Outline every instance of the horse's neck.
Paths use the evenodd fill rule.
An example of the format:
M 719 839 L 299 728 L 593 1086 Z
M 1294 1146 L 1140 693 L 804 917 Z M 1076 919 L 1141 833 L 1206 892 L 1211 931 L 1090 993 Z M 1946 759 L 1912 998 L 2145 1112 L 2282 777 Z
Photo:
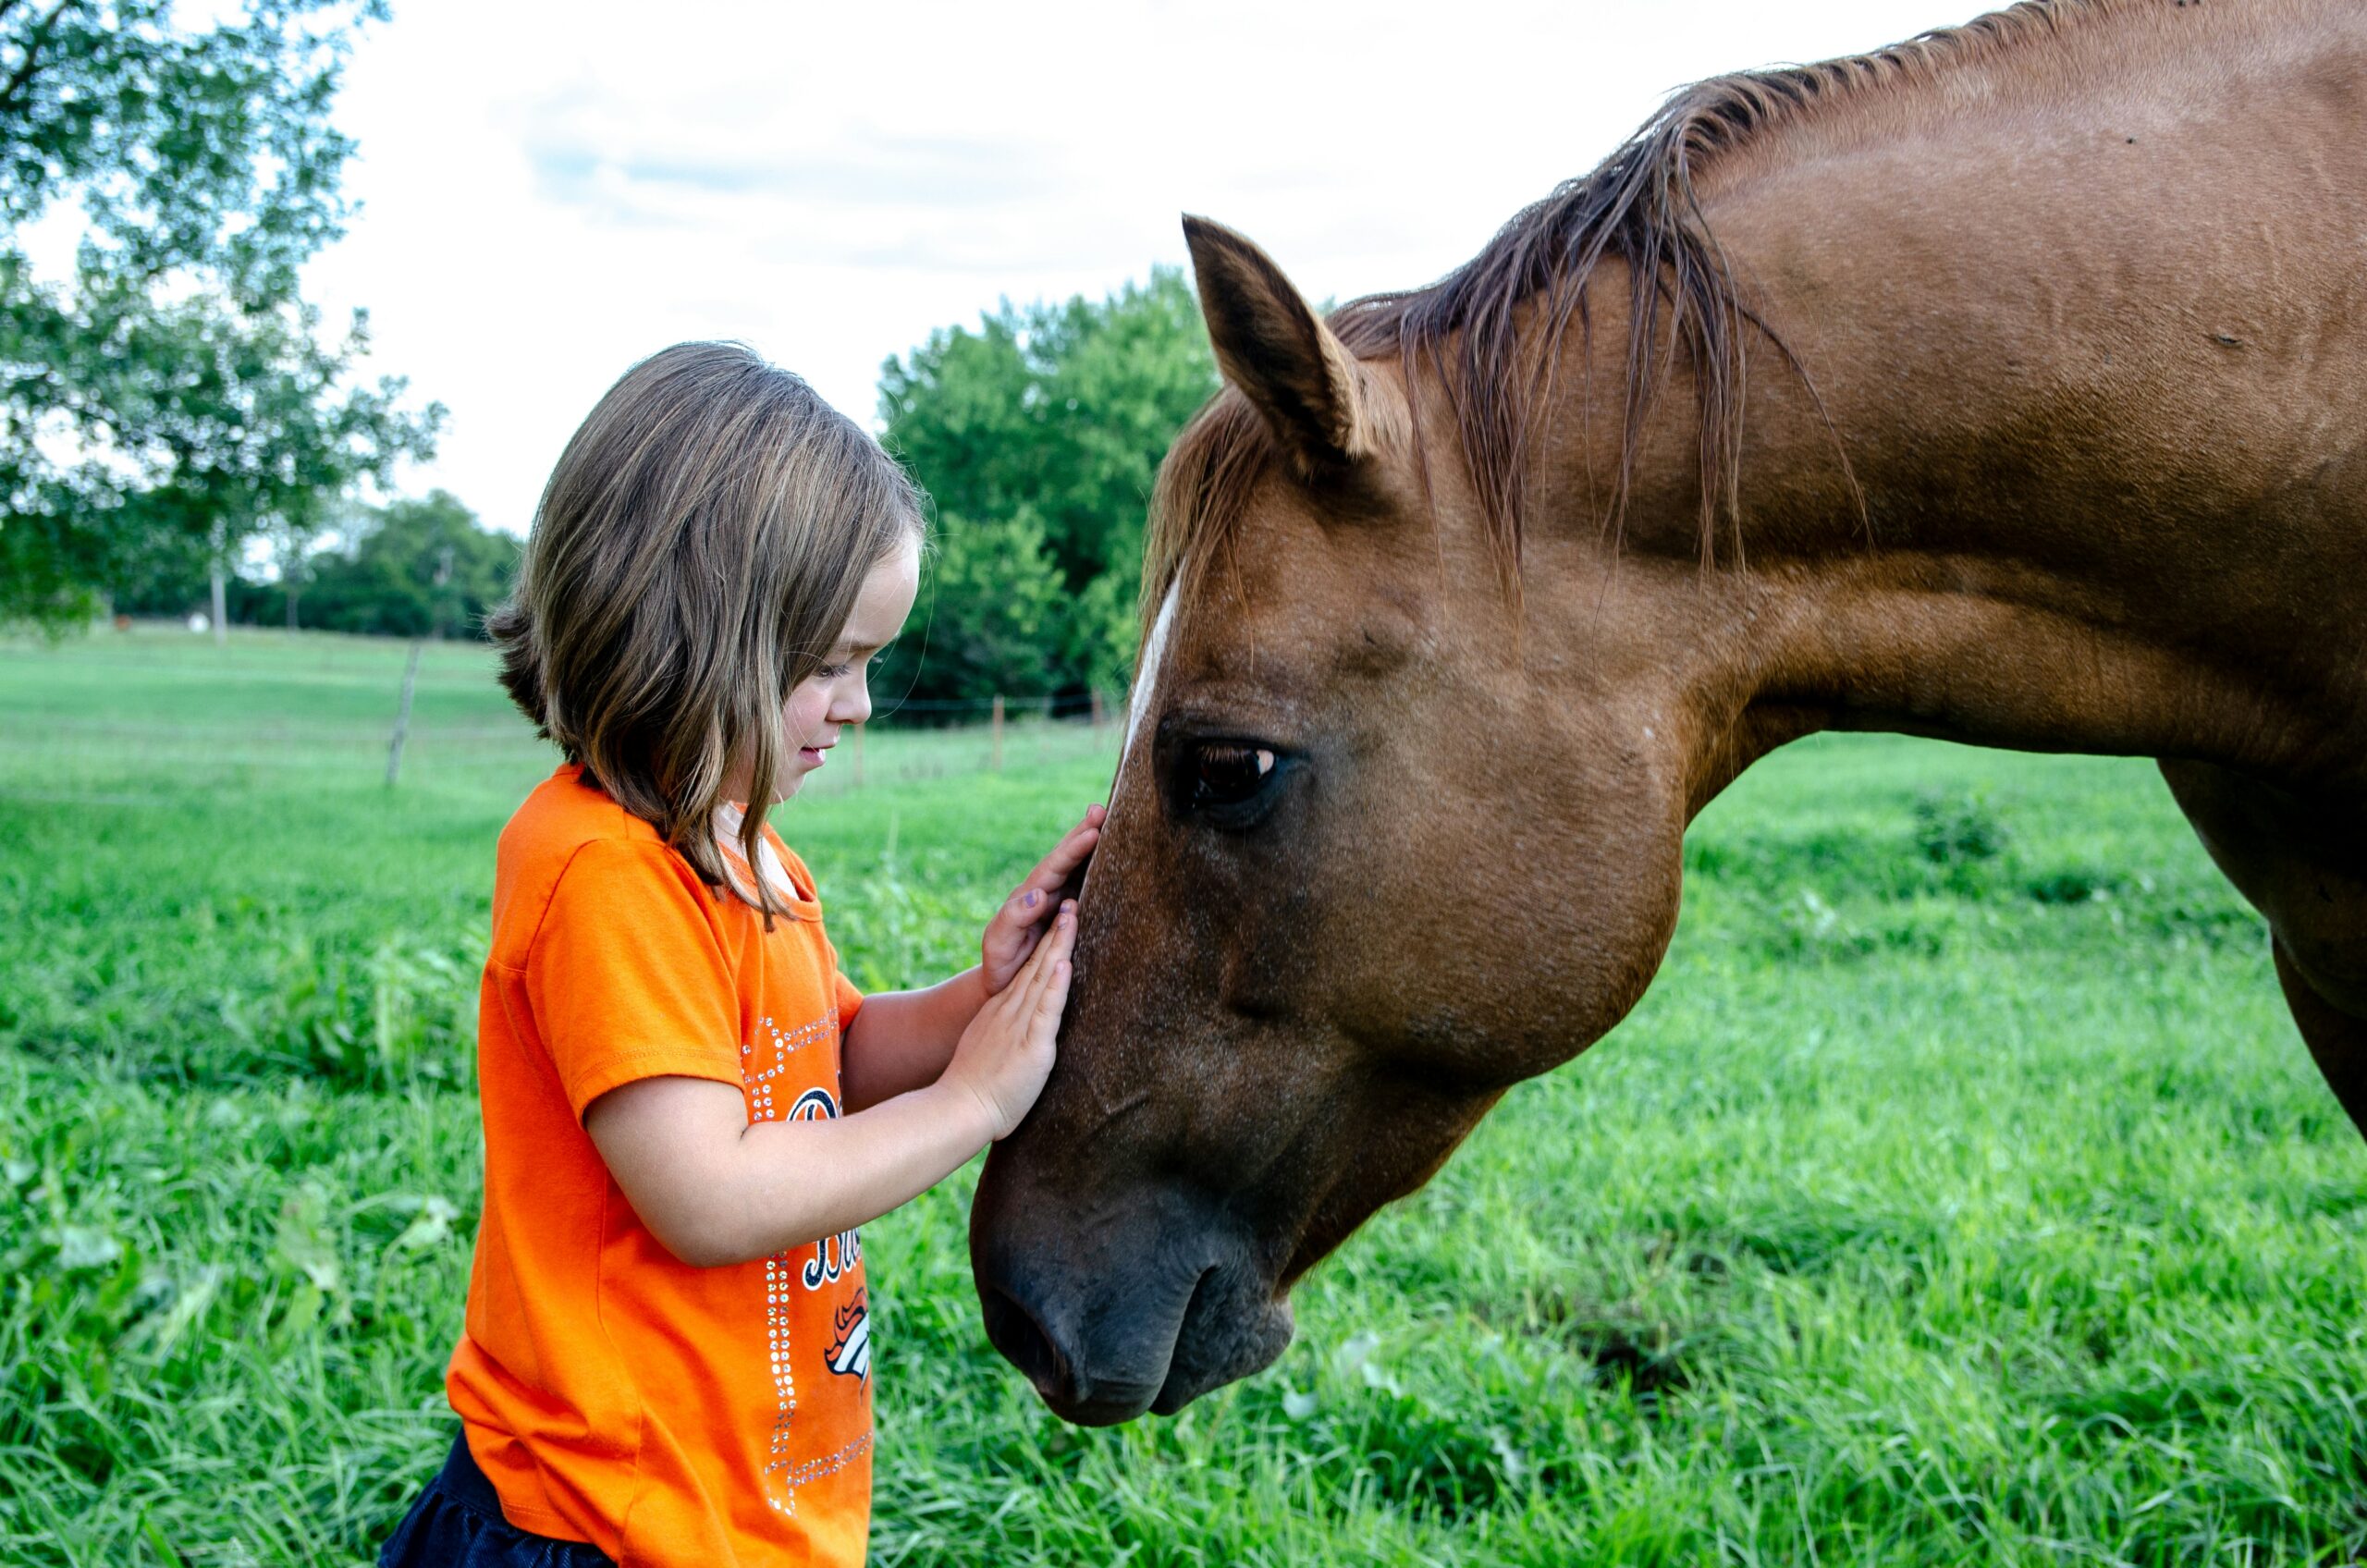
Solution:
M 2230 62 L 2197 57 L 2091 85 L 1949 114 L 1903 114 L 1787 162 L 1779 148 L 1744 165 L 1709 202 L 1709 220 L 1755 301 L 1814 382 L 1815 398 L 1762 340 L 1752 347 L 1743 468 L 1740 568 L 1729 550 L 1704 601 L 1751 619 L 1724 675 L 1801 726 L 1890 729 L 2030 749 L 2206 757 L 2278 776 L 2367 784 L 2367 269 L 2358 266 L 2357 235 L 2367 232 L 2367 121 L 2361 92 L 2367 7 L 2336 7 L 2313 42 L 2277 38 Z M 1699 468 L 1683 433 L 1690 400 L 1668 397 L 1636 484 L 1629 547 L 1686 559 L 1695 554 Z M 1561 422 L 1593 434 L 1559 450 L 1561 505 L 1579 516 L 1608 459 L 1601 418 Z M 1563 384 L 1618 386 L 1619 332 L 1595 333 L 1591 374 Z M 1846 450 L 1865 503 L 1861 513 L 1836 452 Z

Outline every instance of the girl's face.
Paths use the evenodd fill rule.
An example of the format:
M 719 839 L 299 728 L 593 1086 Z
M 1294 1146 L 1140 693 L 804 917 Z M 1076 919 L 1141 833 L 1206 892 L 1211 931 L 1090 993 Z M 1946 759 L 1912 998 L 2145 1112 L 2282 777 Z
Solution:
M 872 713 L 866 679 L 871 659 L 899 633 L 916 596 L 920 553 L 917 540 L 910 537 L 868 571 L 848 619 L 824 667 L 791 690 L 783 705 L 783 731 L 799 749 L 777 776 L 778 799 L 796 794 L 806 776 L 822 766 L 844 726 L 865 722 Z M 744 800 L 744 789 L 731 797 Z

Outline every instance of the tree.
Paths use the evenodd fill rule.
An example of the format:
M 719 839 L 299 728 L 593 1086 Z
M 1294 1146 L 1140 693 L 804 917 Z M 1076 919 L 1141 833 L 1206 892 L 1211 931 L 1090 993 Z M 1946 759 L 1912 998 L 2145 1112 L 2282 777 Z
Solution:
M 938 700 L 1043 695 L 1061 684 L 1061 620 L 1066 590 L 1046 550 L 1044 530 L 1031 508 L 1021 506 L 1006 517 L 975 521 L 939 508 L 926 588 L 911 624 L 882 659 L 874 688 L 891 701 L 905 693 Z
M 357 512 L 340 546 L 309 555 L 295 573 L 283 562 L 276 582 L 238 584 L 232 601 L 235 618 L 261 622 L 289 621 L 288 594 L 300 593 L 302 624 L 313 629 L 403 637 L 482 635 L 482 619 L 509 591 L 519 557 L 518 541 L 483 527 L 472 510 L 448 493 L 438 489 L 423 499 L 405 499 Z
M 883 368 L 880 393 L 886 441 L 932 496 L 940 519 L 940 545 L 923 603 L 935 603 L 928 655 L 910 674 L 915 696 L 943 697 L 998 690 L 1013 692 L 1122 685 L 1132 651 L 1131 632 L 1148 498 L 1159 461 L 1181 427 L 1219 384 L 1190 283 L 1179 270 L 1160 268 L 1103 300 L 1001 307 L 973 330 L 951 326 Z M 1042 617 L 981 600 L 1047 575 L 1060 596 Z M 988 538 L 1010 558 L 987 571 L 974 558 Z M 1024 656 L 1010 632 L 1033 616 Z M 993 649 L 994 675 L 977 661 Z
M 196 552 L 220 566 L 259 530 L 302 535 L 319 527 L 349 486 L 429 449 L 441 410 L 404 410 L 400 380 L 349 386 L 351 365 L 367 349 L 363 317 L 331 340 L 297 289 L 300 264 L 338 234 L 349 213 L 337 182 L 351 144 L 326 119 L 354 32 L 385 14 L 383 0 L 258 0 L 210 27 L 185 27 L 173 0 L 0 0 L 0 619 L 29 618 L 58 626 L 82 617 L 105 589 Z M 29 224 L 70 209 L 82 227 L 68 277 L 44 281 L 21 242 Z

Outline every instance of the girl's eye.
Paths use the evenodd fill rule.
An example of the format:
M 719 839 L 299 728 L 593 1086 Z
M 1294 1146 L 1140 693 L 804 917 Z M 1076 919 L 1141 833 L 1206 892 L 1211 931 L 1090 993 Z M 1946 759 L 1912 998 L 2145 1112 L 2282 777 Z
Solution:
M 852 662 L 822 666 L 816 673 L 818 678 L 832 680 L 842 678 L 853 669 Z

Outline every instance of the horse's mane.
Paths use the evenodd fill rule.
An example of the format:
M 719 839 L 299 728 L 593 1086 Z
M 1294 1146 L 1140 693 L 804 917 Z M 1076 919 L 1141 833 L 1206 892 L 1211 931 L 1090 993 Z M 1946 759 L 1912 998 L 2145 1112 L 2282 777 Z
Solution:
M 1802 368 L 1748 303 L 1699 204 L 1696 182 L 1711 161 L 1846 98 L 1933 78 L 1945 67 L 1985 60 L 2060 31 L 2073 18 L 2116 7 L 2120 0 L 2027 0 L 2009 8 L 1856 57 L 1719 76 L 1681 90 L 1596 168 L 1519 213 L 1472 259 L 1429 288 L 1363 297 L 1333 312 L 1330 325 L 1357 358 L 1398 355 L 1412 394 L 1428 368 L 1446 396 L 1501 570 L 1516 583 L 1528 460 L 1570 321 L 1588 330 L 1586 287 L 1607 256 L 1627 266 L 1629 303 L 1621 449 L 1604 521 L 1617 537 L 1646 422 L 1681 351 L 1694 374 L 1699 402 L 1699 546 L 1704 564 L 1713 564 L 1722 517 L 1738 523 L 1745 327 L 1757 327 L 1797 372 Z M 1179 574 L 1196 579 L 1220 550 L 1280 452 L 1262 418 L 1235 389 L 1225 387 L 1182 433 L 1161 469 L 1153 500 L 1142 604 L 1146 627 Z M 1544 351 L 1524 353 L 1523 315 Z

